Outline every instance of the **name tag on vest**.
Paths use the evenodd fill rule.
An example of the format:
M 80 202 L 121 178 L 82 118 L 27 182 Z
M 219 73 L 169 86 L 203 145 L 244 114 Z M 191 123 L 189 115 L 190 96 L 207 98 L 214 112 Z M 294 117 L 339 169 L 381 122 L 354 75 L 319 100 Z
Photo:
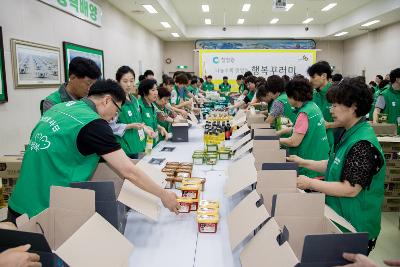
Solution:
M 396 102 L 392 102 L 392 106 L 395 107 L 396 106 Z
M 129 109 L 128 111 L 128 116 L 131 117 L 132 115 L 132 113 Z
M 150 118 L 150 114 L 148 113 L 146 113 L 146 115 L 149 119 Z

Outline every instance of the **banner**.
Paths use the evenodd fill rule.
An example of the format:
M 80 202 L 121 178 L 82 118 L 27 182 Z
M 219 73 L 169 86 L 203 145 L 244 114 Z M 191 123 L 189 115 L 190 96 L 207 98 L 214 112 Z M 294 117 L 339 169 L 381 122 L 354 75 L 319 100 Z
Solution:
M 262 76 L 266 78 L 272 75 L 287 75 L 292 78 L 295 74 L 300 74 L 307 76 L 307 68 L 316 62 L 316 50 L 284 49 L 259 49 L 255 50 L 237 49 L 230 49 L 228 50 L 199 50 L 199 72 L 200 78 L 212 74 L 215 90 L 222 81 L 223 76 L 227 76 L 232 87 L 233 91 L 237 90 L 236 78 L 238 74 L 243 74 L 247 71 L 251 71 L 254 76 Z

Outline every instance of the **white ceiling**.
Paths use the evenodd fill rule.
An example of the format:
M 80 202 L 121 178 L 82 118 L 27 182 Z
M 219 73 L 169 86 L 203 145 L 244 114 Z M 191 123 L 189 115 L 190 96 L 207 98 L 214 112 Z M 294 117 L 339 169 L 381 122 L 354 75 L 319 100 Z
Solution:
M 331 39 L 343 40 L 395 22 L 400 21 L 400 0 L 286 0 L 295 5 L 288 11 L 272 11 L 272 0 L 107 0 L 116 7 L 162 39 L 169 41 L 176 41 L 215 38 L 298 38 Z M 141 5 L 150 3 L 159 13 L 150 15 Z M 366 28 L 361 26 L 361 24 L 378 18 L 381 22 Z M 337 3 L 336 7 L 325 13 L 320 10 L 331 2 Z M 315 18 L 309 25 L 309 30 L 305 32 L 305 25 L 301 22 L 308 17 Z M 252 8 L 247 12 L 241 12 L 244 3 L 250 3 Z M 207 4 L 211 7 L 209 13 L 202 12 L 201 4 Z M 350 33 L 339 38 L 332 35 L 345 30 Z M 159 22 L 166 21 L 171 25 L 171 29 L 165 29 Z M 279 18 L 279 23 L 272 25 L 268 22 L 273 18 Z M 204 18 L 209 18 L 213 21 L 211 25 L 204 25 Z M 246 20 L 243 25 L 237 25 L 238 17 Z M 171 36 L 171 32 L 176 32 L 180 35 L 179 39 Z M 223 31 L 222 26 L 226 26 L 227 30 Z

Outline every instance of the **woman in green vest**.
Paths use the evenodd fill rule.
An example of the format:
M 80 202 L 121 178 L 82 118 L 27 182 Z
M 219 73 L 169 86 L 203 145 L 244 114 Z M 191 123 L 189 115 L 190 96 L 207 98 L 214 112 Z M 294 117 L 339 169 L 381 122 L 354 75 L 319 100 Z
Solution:
M 137 98 L 132 93 L 135 82 L 135 72 L 128 66 L 122 66 L 117 70 L 116 79 L 122 88 L 123 88 L 126 95 L 126 99 L 124 104 L 121 108 L 121 111 L 118 116 L 113 121 L 109 123 L 117 140 L 121 145 L 121 147 L 130 158 L 137 158 L 139 152 L 144 152 L 146 141 L 146 134 L 155 137 L 155 132 L 143 123 Z
M 213 76 L 209 75 L 206 77 L 206 81 L 203 83 L 202 88 L 203 91 L 214 91 L 214 84 L 212 82 L 212 77 Z
M 302 189 L 309 189 L 326 194 L 326 204 L 353 225 L 358 232 L 367 232 L 369 236 L 369 251 L 371 251 L 379 234 L 381 226 L 381 207 L 384 195 L 384 181 L 386 165 L 381 147 L 372 128 L 364 116 L 368 113 L 372 102 L 372 94 L 365 83 L 356 78 L 344 80 L 327 93 L 327 98 L 332 104 L 331 112 L 335 122 L 339 127 L 343 127 L 345 130 L 336 142 L 334 149 L 330 155 L 329 160 L 317 161 L 305 160 L 291 155 L 288 160 L 296 162 L 302 167 L 325 173 L 325 181 L 313 179 L 303 176 L 298 177 L 298 187 Z M 311 149 L 318 146 L 314 145 Z
M 158 124 L 157 115 L 157 109 L 153 103 L 157 100 L 158 94 L 156 83 L 156 81 L 152 79 L 148 80 L 143 80 L 140 84 L 138 90 L 140 97 L 138 101 L 141 112 L 142 121 L 143 121 L 145 125 L 149 126 L 155 133 L 155 139 L 153 143 L 153 147 L 157 145 L 159 141 L 159 134 L 165 138 L 169 137 L 168 136 L 168 132 L 165 128 Z
M 185 73 L 181 73 L 175 77 L 175 84 L 174 89 L 175 91 L 173 95 L 171 92 L 171 103 L 175 108 L 182 109 L 192 109 L 193 104 L 193 100 L 191 98 L 192 94 L 188 91 L 186 87 L 189 85 L 189 81 L 188 77 Z
M 391 71 L 389 75 L 391 84 L 389 88 L 383 91 L 376 101 L 373 122 L 376 123 L 378 122 L 378 114 L 382 112 L 382 113 L 387 114 L 387 123 L 393 124 L 397 124 L 397 134 L 400 134 L 400 67 Z
M 165 128 L 169 134 L 170 130 L 171 132 L 171 125 L 173 121 L 172 115 L 171 111 L 167 109 L 167 106 L 169 102 L 171 94 L 167 89 L 163 87 L 159 87 L 158 90 L 158 98 L 154 104 L 157 109 L 157 114 L 158 124 Z M 159 135 L 159 139 L 160 141 L 164 140 L 164 135 L 163 137 L 160 133 Z
M 373 121 L 373 116 L 375 108 L 376 103 L 378 98 L 385 90 L 390 88 L 390 82 L 387 80 L 383 80 L 373 89 L 375 90 L 373 94 L 373 102 L 368 116 L 370 121 Z
M 282 134 L 292 133 L 289 138 L 280 138 L 280 144 L 289 148 L 290 155 L 296 155 L 302 158 L 313 160 L 324 160 L 328 159 L 329 150 L 329 146 L 326 134 L 325 123 L 321 110 L 318 107 L 312 100 L 312 93 L 313 91 L 310 83 L 304 78 L 299 77 L 293 79 L 287 84 L 285 88 L 289 103 L 295 110 L 296 117 L 293 128 L 287 128 L 282 130 Z M 323 176 L 321 172 L 315 171 L 308 168 L 300 167 L 299 170 L 299 174 L 313 178 Z
M 277 75 L 273 75 L 268 77 L 266 84 L 267 96 L 268 99 L 272 99 L 271 104 L 269 104 L 270 109 L 266 122 L 274 126 L 277 131 L 280 131 L 282 128 L 282 123 L 284 117 L 291 122 L 291 126 L 295 122 L 296 118 L 294 111 L 292 107 L 289 103 L 288 98 L 284 89 L 284 80 Z M 283 137 L 288 137 L 287 135 Z

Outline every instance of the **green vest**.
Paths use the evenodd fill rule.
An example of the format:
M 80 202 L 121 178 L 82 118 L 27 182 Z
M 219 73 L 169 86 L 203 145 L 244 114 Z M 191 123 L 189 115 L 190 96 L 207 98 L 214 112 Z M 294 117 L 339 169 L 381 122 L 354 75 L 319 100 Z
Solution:
M 99 160 L 99 156 L 95 154 L 85 156 L 80 153 L 77 147 L 77 137 L 81 129 L 86 125 L 92 121 L 100 118 L 93 103 L 87 99 L 80 101 L 74 101 L 58 104 L 44 114 L 33 130 L 31 136 L 28 148 L 24 156 L 20 175 L 9 202 L 9 206 L 15 211 L 22 214 L 27 213 L 29 217 L 34 216 L 49 207 L 50 189 L 51 186 L 69 186 L 71 182 L 79 182 L 89 180 L 98 164 Z
M 283 116 L 282 116 L 275 118 L 274 125 L 275 129 L 279 131 L 280 130 L 282 129 L 282 117 L 288 118 L 292 123 L 293 124 L 294 123 L 296 119 L 296 115 L 292 106 L 289 104 L 287 96 L 285 92 L 283 92 L 273 101 L 277 101 L 282 103 L 284 108 L 283 113 L 284 111 Z M 283 134 L 281 137 L 286 138 L 290 137 L 290 134 Z M 269 109 L 268 110 L 270 114 L 270 108 L 272 108 L 273 102 L 272 100 L 271 104 L 268 105 Z
M 292 155 L 297 155 L 302 158 L 306 159 L 319 161 L 328 159 L 329 149 L 329 145 L 326 134 L 326 130 L 324 121 L 323 116 L 320 110 L 316 104 L 312 101 L 308 101 L 299 109 L 295 111 L 296 115 L 296 121 L 300 113 L 306 113 L 308 118 L 308 129 L 302 141 L 298 147 L 293 147 L 289 148 L 289 153 Z M 323 176 L 323 174 L 304 168 L 299 168 L 299 175 L 305 175 L 311 178 Z
M 159 142 L 158 135 L 158 123 L 157 118 L 156 109 L 153 103 L 150 105 L 145 101 L 143 97 L 140 97 L 138 101 L 139 106 L 141 110 L 141 115 L 143 123 L 153 129 L 153 131 L 157 133 L 157 137 L 154 141 L 153 144 L 153 148 Z
M 381 207 L 384 195 L 384 182 L 386 163 L 373 178 L 369 189 L 362 189 L 358 195 L 354 197 L 342 197 L 326 196 L 326 204 L 352 224 L 358 232 L 368 232 L 370 240 L 379 236 L 381 220 Z M 362 140 L 366 140 L 376 147 L 380 152 L 383 159 L 384 157 L 381 147 L 372 128 L 367 121 L 362 119 L 345 133 L 343 137 L 335 147 L 329 158 L 325 180 L 328 182 L 340 182 L 342 175 L 342 169 L 348 153 L 353 146 L 358 142 Z
M 143 152 L 146 144 L 146 140 L 145 135 L 143 130 L 140 130 L 140 135 L 138 129 L 127 129 L 122 137 L 116 135 L 117 141 L 121 144 L 121 148 L 124 150 L 127 155 L 131 155 Z M 142 123 L 142 119 L 139 106 L 138 101 L 136 97 L 130 94 L 130 101 L 126 100 L 124 104 L 121 108 L 121 112 L 119 114 L 117 123 L 129 124 L 134 123 Z
M 222 83 L 219 85 L 219 89 L 221 93 L 229 93 L 231 89 L 231 85 L 229 83 L 227 84 Z
M 196 86 L 196 88 L 191 85 L 190 84 L 187 88 L 188 91 L 194 95 L 197 96 L 199 92 L 199 90 Z
M 382 96 L 384 97 L 385 101 L 385 107 L 383 111 L 383 113 L 387 114 L 388 116 L 387 122 L 392 124 L 396 124 L 397 126 L 397 133 L 400 134 L 400 91 L 396 90 L 394 90 L 392 86 L 390 88 L 382 92 Z
M 170 123 L 166 121 L 161 121 L 157 119 L 159 125 L 163 127 L 168 131 L 166 132 L 171 132 L 171 123 Z M 156 103 L 154 103 L 154 105 L 158 111 L 162 112 L 167 115 L 171 114 L 170 113 L 170 112 L 166 107 L 162 108 Z M 159 133 L 159 140 L 161 141 L 165 139 L 165 137 L 160 134 L 162 133 Z
M 179 89 L 177 85 L 174 85 L 174 89 L 176 93 L 176 99 L 172 99 L 171 97 L 171 100 L 173 105 L 178 105 L 182 102 L 180 101 L 187 101 L 188 99 L 187 91 L 185 88 L 183 98 L 181 96 L 180 98 Z
M 314 91 L 313 96 L 313 100 L 317 105 L 320 109 L 326 122 L 333 122 L 333 119 L 331 114 L 330 111 L 331 104 L 327 101 L 326 96 L 327 92 L 331 86 L 331 83 L 326 83 L 328 84 L 319 91 L 315 90 Z M 332 148 L 334 144 L 334 136 L 333 129 L 326 129 L 326 132 L 329 143 L 329 146 Z
M 250 91 L 250 89 L 247 95 L 247 96 L 250 101 L 250 103 L 253 99 L 255 95 L 255 91 Z
M 239 93 L 242 94 L 243 94 L 243 93 L 246 89 L 246 88 L 245 84 L 241 84 L 239 87 Z
M 373 113 L 375 109 L 375 105 L 378 97 L 381 93 L 381 91 L 377 86 L 376 90 L 373 95 L 373 101 L 369 114 L 369 120 L 372 121 L 373 119 Z
M 54 105 L 65 102 L 71 101 L 75 100 L 71 98 L 71 96 L 67 93 L 66 89 L 67 83 L 65 83 L 61 85 L 58 90 L 55 91 L 49 95 L 43 100 L 41 100 L 40 105 L 41 116 L 45 111 L 48 111 L 43 109 L 43 104 L 44 100 L 46 100 L 50 102 Z
M 204 82 L 202 86 L 202 90 L 205 91 L 213 91 L 214 89 L 214 85 L 211 81 L 211 83 L 207 82 Z

